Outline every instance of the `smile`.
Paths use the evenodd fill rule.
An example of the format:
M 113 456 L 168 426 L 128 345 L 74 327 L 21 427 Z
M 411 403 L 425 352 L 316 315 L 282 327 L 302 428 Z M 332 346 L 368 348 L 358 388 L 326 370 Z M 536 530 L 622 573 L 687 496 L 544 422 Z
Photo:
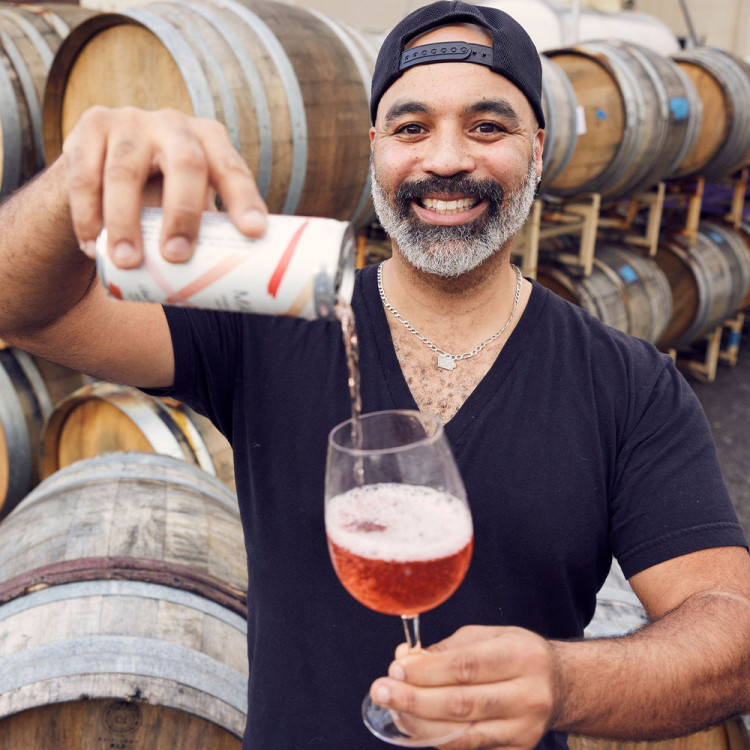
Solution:
M 466 211 L 476 206 L 479 201 L 474 198 L 465 198 L 454 200 L 443 200 L 431 198 L 424 198 L 419 201 L 422 206 L 427 209 L 442 215 L 450 215 Z

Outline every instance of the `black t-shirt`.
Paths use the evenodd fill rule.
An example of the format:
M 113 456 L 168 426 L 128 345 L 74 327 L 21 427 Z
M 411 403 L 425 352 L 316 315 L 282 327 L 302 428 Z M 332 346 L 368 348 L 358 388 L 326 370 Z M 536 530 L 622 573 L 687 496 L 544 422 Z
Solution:
M 427 646 L 467 624 L 518 625 L 552 638 L 580 637 L 592 615 L 614 553 L 628 577 L 664 560 L 703 548 L 746 544 L 720 475 L 707 422 L 693 392 L 668 358 L 646 343 L 613 330 L 534 282 L 529 303 L 494 365 L 445 428 L 467 488 L 475 529 L 474 555 L 465 581 L 449 601 L 422 616 L 423 641 Z M 327 437 L 331 428 L 351 415 L 344 350 L 339 323 L 168 308 L 167 313 L 175 349 L 176 383 L 169 393 L 210 417 L 232 442 L 249 571 L 248 647 L 250 664 L 248 725 L 244 747 L 379 749 L 384 746 L 361 725 L 360 704 L 373 679 L 384 674 L 403 633 L 398 618 L 372 612 L 351 598 L 337 580 L 328 557 L 323 521 L 323 490 Z M 416 406 L 397 361 L 372 266 L 357 274 L 353 304 L 357 320 L 364 412 Z M 565 741 L 563 736 L 549 735 L 543 744 L 549 748 Z

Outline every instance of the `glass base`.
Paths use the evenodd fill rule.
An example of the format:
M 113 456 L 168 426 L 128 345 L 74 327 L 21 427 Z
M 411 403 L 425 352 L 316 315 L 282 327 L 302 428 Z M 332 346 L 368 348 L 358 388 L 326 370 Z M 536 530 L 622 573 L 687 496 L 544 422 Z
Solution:
M 410 735 L 397 725 L 398 714 L 373 702 L 367 694 L 362 704 L 362 715 L 365 724 L 372 733 L 380 739 L 391 744 L 404 747 L 427 748 L 447 743 L 457 738 L 465 732 L 471 724 L 464 723 L 459 725 L 453 724 L 448 727 L 438 727 L 439 722 L 435 722 L 435 730 L 442 733 L 427 736 L 421 733 L 417 736 Z

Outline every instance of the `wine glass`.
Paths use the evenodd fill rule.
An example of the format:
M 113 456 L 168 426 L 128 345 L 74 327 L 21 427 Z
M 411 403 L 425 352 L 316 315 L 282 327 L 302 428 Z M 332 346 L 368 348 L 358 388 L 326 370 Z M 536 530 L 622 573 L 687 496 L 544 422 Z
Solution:
M 412 410 L 389 410 L 367 414 L 341 423 L 329 433 L 325 489 L 325 522 L 329 551 L 335 571 L 346 590 L 361 603 L 378 612 L 401 616 L 408 645 L 413 650 L 421 650 L 418 615 L 446 601 L 462 582 L 472 554 L 473 528 L 465 488 L 438 417 Z M 409 747 L 428 747 L 453 740 L 467 729 L 468 724 L 417 720 L 377 705 L 367 695 L 362 705 L 363 721 L 376 736 L 392 744 Z

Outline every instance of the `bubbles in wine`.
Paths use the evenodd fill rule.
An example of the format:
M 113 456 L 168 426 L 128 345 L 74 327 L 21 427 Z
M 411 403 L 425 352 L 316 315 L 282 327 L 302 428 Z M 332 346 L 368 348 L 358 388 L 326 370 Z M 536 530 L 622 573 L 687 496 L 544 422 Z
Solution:
M 330 500 L 326 509 L 326 530 L 331 541 L 361 557 L 397 561 L 431 560 L 455 554 L 472 540 L 473 532 L 470 512 L 463 502 L 446 493 L 428 487 L 388 483 L 382 483 L 355 488 Z

